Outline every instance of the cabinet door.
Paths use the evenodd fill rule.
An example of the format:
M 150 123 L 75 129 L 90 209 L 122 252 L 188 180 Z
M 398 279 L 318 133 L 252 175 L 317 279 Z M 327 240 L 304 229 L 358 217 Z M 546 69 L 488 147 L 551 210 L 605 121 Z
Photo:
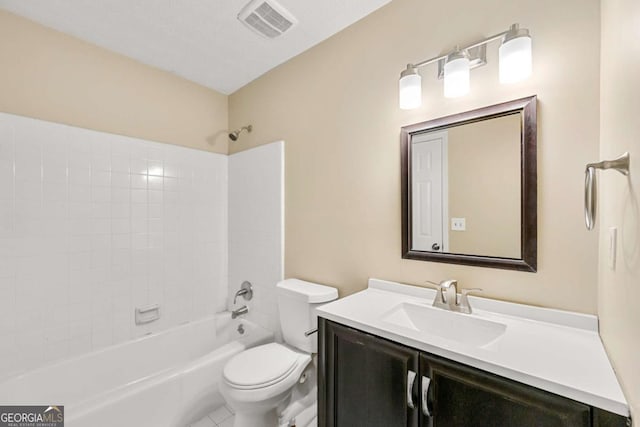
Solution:
M 419 406 L 417 401 L 418 379 L 418 352 L 408 348 L 359 331 L 320 319 L 319 324 L 319 427 L 417 427 Z M 414 381 L 412 373 L 416 374 Z
M 421 427 L 468 427 L 472 426 L 495 427 L 515 426 L 520 427 L 589 427 L 591 423 L 591 415 L 589 406 L 531 387 L 434 356 L 421 354 L 420 358 L 421 384 L 423 375 L 431 380 L 428 389 L 427 401 L 431 416 L 421 415 Z

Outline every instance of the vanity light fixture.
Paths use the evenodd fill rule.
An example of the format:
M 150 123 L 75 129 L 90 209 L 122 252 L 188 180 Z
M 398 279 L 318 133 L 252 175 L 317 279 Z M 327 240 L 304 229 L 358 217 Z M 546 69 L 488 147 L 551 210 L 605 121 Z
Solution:
M 457 47 L 453 52 L 426 60 L 415 64 L 408 64 L 406 69 L 401 72 L 399 83 L 399 105 L 401 109 L 414 109 L 421 106 L 422 100 L 421 78 L 418 69 L 424 66 L 438 62 L 438 78 L 444 78 L 444 96 L 448 98 L 460 97 L 468 93 L 470 88 L 470 70 L 486 64 L 486 44 L 499 39 L 503 40 L 499 49 L 499 82 L 505 84 L 518 82 L 530 77 L 532 68 L 532 49 L 531 37 L 527 29 L 520 28 L 518 24 L 512 24 L 508 30 L 462 48 Z

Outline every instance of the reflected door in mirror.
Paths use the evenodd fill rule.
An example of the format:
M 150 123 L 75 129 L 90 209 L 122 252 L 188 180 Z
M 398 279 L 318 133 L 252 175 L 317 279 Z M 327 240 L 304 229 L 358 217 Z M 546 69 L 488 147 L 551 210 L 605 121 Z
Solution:
M 446 230 L 447 204 L 447 162 L 446 158 L 447 146 L 447 131 L 443 132 L 432 132 L 417 136 L 412 141 L 412 178 L 412 215 L 413 219 L 412 236 L 412 244 L 414 249 L 424 251 L 448 252 L 448 234 Z

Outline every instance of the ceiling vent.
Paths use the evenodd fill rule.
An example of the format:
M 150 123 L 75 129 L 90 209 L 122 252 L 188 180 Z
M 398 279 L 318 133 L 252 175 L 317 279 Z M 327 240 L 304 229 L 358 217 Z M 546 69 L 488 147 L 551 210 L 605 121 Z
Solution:
M 282 6 L 272 0 L 252 0 L 242 9 L 238 15 L 238 19 L 254 31 L 267 38 L 275 38 L 287 31 L 297 23 L 296 19 Z

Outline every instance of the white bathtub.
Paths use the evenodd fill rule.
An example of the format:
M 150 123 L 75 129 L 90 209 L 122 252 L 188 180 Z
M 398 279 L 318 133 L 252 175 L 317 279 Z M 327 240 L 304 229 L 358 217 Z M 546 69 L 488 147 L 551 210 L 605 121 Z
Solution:
M 244 319 L 232 320 L 227 312 L 118 345 L 44 367 L 9 379 L 0 384 L 0 404 L 12 404 L 65 405 L 65 426 L 70 427 L 152 427 L 182 427 L 200 418 L 223 403 L 218 387 L 223 367 L 228 359 L 244 349 L 272 341 L 273 334 Z M 245 333 L 241 335 L 237 330 L 239 324 L 243 324 Z

